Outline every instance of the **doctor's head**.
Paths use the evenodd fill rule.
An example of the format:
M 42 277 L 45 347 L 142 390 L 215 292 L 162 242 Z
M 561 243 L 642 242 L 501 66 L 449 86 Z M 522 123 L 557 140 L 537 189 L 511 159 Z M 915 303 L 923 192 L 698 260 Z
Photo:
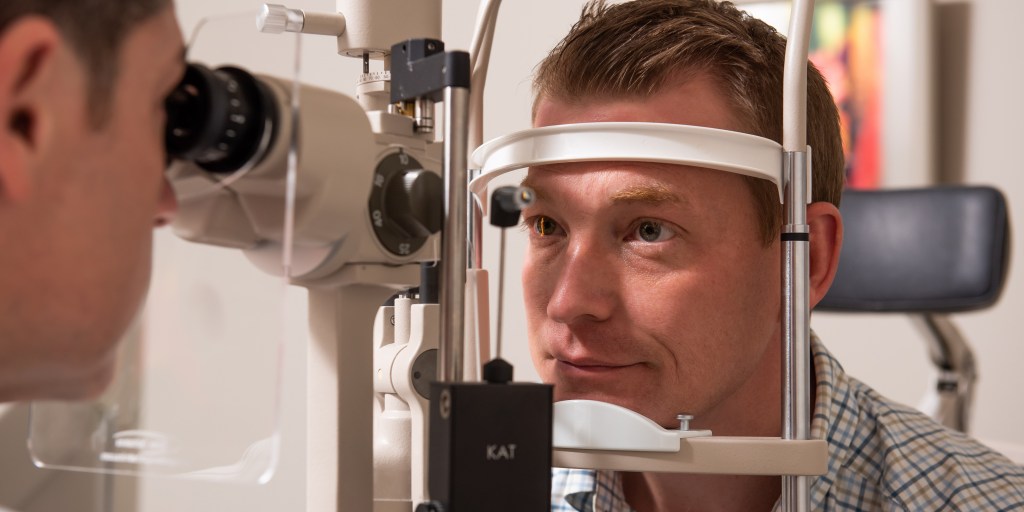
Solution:
M 758 408 L 778 409 L 777 399 L 761 405 L 765 389 L 779 389 L 781 263 L 778 238 L 783 220 L 778 191 L 771 182 L 720 171 L 681 166 L 623 162 L 584 162 L 531 168 L 526 183 L 538 192 L 538 202 L 523 212 L 530 238 L 523 279 L 532 357 L 543 380 L 556 384 L 556 397 L 598 399 L 629 407 L 667 426 L 682 412 L 698 415 L 695 425 L 709 425 Z M 781 142 L 784 39 L 774 29 L 727 4 L 708 0 L 640 0 L 618 4 L 592 3 L 585 8 L 579 21 L 536 70 L 534 126 L 609 121 L 637 121 L 695 125 L 748 133 Z M 843 182 L 843 157 L 836 109 L 820 73 L 808 66 L 808 143 L 814 149 L 814 204 L 808 209 L 812 235 L 811 304 L 824 296 L 834 274 L 842 230 L 837 208 Z
M 3 0 L 0 9 L 0 229 L 4 250 L 0 252 L 0 401 L 15 398 L 72 397 L 97 393 L 109 376 L 114 344 L 139 306 L 148 281 L 152 226 L 171 213 L 175 204 L 164 179 L 164 99 L 180 79 L 184 69 L 182 40 L 171 0 Z

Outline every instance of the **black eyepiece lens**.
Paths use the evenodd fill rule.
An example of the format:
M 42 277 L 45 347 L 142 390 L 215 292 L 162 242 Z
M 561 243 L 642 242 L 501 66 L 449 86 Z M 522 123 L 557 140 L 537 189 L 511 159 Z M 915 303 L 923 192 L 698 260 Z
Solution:
M 192 161 L 205 170 L 216 173 L 232 173 L 258 159 L 262 150 L 269 144 L 276 118 L 276 109 L 272 94 L 266 86 L 251 74 L 239 68 L 224 67 L 213 70 L 192 62 L 188 66 L 182 81 L 166 99 L 167 121 L 165 136 L 168 157 Z

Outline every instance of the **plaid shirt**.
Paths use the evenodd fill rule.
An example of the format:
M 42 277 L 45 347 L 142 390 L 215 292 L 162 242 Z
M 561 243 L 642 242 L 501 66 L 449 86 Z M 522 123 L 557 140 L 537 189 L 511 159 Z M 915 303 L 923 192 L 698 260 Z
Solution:
M 1024 510 L 1024 467 L 1018 466 L 963 434 L 947 429 L 915 410 L 889 401 L 864 384 L 848 376 L 816 336 L 812 336 L 817 392 L 811 435 L 815 438 L 826 438 L 829 446 L 829 464 L 827 473 L 815 479 L 811 487 L 811 505 L 814 510 L 899 511 L 999 511 Z M 632 512 L 622 493 L 621 479 L 616 472 L 554 468 L 552 483 L 552 512 Z M 778 503 L 773 510 L 782 510 Z

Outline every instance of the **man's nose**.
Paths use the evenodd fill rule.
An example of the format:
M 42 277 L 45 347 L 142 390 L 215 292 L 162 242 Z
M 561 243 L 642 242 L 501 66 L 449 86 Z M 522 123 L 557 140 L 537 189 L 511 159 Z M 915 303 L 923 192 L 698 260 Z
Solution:
M 169 224 L 172 222 L 178 206 L 175 194 L 168 180 L 164 178 L 161 190 L 156 214 L 154 220 L 154 227 L 160 227 Z
M 595 244 L 582 240 L 577 242 L 572 242 L 563 256 L 563 263 L 554 283 L 553 291 L 548 303 L 547 309 L 548 317 L 561 323 L 572 325 L 581 322 L 607 320 L 612 315 L 616 303 L 618 279 L 614 264 L 613 258 Z

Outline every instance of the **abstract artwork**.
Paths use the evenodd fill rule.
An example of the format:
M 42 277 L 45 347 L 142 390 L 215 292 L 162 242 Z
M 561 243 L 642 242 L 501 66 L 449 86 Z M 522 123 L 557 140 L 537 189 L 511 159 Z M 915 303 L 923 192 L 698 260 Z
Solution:
M 848 187 L 860 189 L 879 187 L 882 181 L 882 100 L 883 68 L 881 10 L 878 1 L 828 1 L 818 3 L 815 9 L 811 42 L 810 59 L 822 73 L 827 81 L 840 113 Z M 784 35 L 788 29 L 789 2 L 759 2 L 740 5 L 742 9 L 772 25 Z

